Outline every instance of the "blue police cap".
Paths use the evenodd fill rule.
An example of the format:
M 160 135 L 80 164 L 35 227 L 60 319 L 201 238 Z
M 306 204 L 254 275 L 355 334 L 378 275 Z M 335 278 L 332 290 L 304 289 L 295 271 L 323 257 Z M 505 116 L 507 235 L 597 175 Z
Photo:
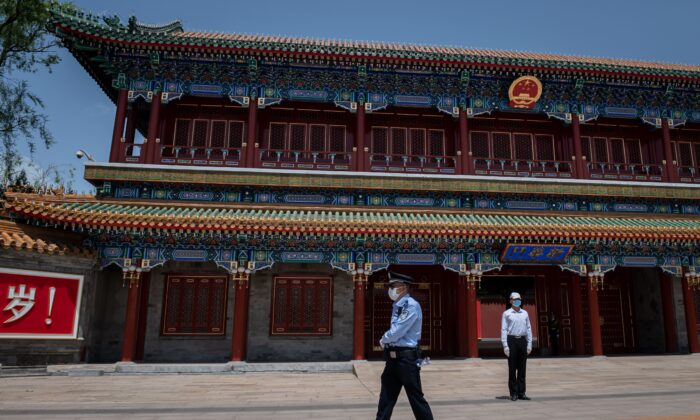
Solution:
M 412 285 L 415 280 L 410 276 L 394 272 L 388 272 L 388 282 L 391 283 L 400 282 L 408 285 Z

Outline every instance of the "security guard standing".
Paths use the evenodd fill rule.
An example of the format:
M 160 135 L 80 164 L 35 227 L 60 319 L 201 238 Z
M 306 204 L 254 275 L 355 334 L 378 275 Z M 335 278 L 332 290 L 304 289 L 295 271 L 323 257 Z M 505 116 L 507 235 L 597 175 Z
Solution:
M 530 353 L 532 349 L 532 334 L 530 321 L 528 313 L 521 307 L 522 301 L 520 294 L 514 291 L 510 296 L 511 307 L 504 312 L 502 317 L 501 338 L 505 354 L 508 358 L 509 376 L 509 380 L 508 384 L 511 400 L 516 401 L 517 399 L 526 400 L 531 400 L 525 395 L 526 385 L 526 367 L 527 357 Z
M 376 419 L 390 419 L 400 391 L 404 386 L 413 412 L 416 419 L 425 420 L 432 420 L 433 416 L 430 407 L 423 395 L 420 377 L 419 342 L 421 337 L 422 319 L 422 311 L 419 303 L 409 295 L 409 289 L 413 280 L 410 276 L 389 272 L 389 296 L 393 301 L 392 310 L 391 327 L 382 337 L 379 343 L 383 347 L 386 359 L 386 364 L 381 379 L 381 391 Z

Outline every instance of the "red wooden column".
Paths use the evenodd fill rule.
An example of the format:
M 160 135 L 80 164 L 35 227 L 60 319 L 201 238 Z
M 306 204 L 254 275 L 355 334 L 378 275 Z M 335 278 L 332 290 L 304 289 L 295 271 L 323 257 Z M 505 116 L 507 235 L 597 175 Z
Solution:
M 602 356 L 603 354 L 600 321 L 598 298 L 598 287 L 597 278 L 593 276 L 589 276 L 587 281 L 588 291 L 589 316 L 591 336 L 591 340 L 592 356 Z
M 136 129 L 136 112 L 133 108 L 128 111 L 127 115 L 127 119 L 125 137 L 125 143 L 133 145 L 135 139 Z M 118 158 L 118 162 L 125 162 L 127 154 L 127 146 L 122 143 L 119 149 Z
M 694 297 L 694 291 L 690 289 L 688 282 L 688 277 L 684 276 L 682 278 L 682 287 L 684 302 L 686 324 L 689 350 L 690 353 L 700 353 L 700 342 L 698 339 L 698 335 Z
M 354 294 L 354 312 L 353 335 L 353 351 L 352 360 L 365 360 L 365 340 L 364 331 L 365 309 L 365 293 L 367 285 L 367 275 L 363 274 L 356 274 L 353 276 Z
M 669 182 L 679 182 L 679 179 L 676 167 L 673 161 L 673 157 L 671 145 L 670 132 L 670 128 L 668 123 L 668 119 L 662 117 L 662 129 L 663 145 L 665 164 L 665 171 L 666 177 Z
M 250 168 L 255 167 L 256 159 L 257 125 L 257 115 L 258 111 L 257 102 L 257 98 L 250 97 L 247 126 L 246 145 L 244 150 L 242 150 L 241 160 L 238 164 L 242 167 L 248 167 Z
M 232 337 L 232 344 L 231 361 L 245 361 L 247 344 L 247 325 L 249 297 L 248 274 L 244 273 L 235 273 L 233 279 L 235 293 L 234 308 L 234 315 Z
M 469 336 L 468 332 L 467 287 L 467 282 L 466 275 L 458 275 L 457 290 L 457 357 L 468 357 L 468 344 Z
M 467 354 L 469 358 L 478 358 L 478 321 L 476 291 L 476 282 L 478 279 L 472 274 L 471 281 L 467 281 L 467 302 L 468 338 L 467 342 L 468 342 Z
M 109 162 L 118 162 L 122 146 L 121 140 L 124 129 L 124 123 L 127 107 L 127 101 L 128 91 L 125 89 L 120 89 L 118 93 L 117 106 L 113 131 L 112 141 L 109 158 Z
M 571 273 L 571 282 L 570 282 L 572 302 L 572 311 L 574 315 L 572 320 L 573 324 L 574 352 L 578 355 L 583 355 L 585 352 L 584 324 L 583 319 L 583 306 L 580 283 L 580 276 L 575 273 Z
M 145 150 L 142 150 L 142 163 L 159 163 L 160 159 L 160 152 L 158 149 L 160 146 L 160 139 L 157 138 L 159 131 L 159 119 L 161 104 L 161 97 L 160 92 L 155 91 L 153 94 L 151 104 L 148 129 L 146 141 Z
M 473 165 L 468 136 L 468 127 L 466 110 L 460 108 L 459 119 L 459 134 L 461 154 L 461 160 L 462 164 L 461 166 L 463 174 L 474 174 Z
M 356 146 L 357 151 L 355 156 L 356 162 L 356 170 L 362 172 L 367 171 L 368 159 L 368 150 L 365 144 L 365 112 L 364 103 L 359 103 L 357 110 L 356 133 Z
M 129 287 L 128 294 L 122 343 L 121 362 L 131 362 L 135 359 L 137 339 L 139 308 L 139 297 L 141 280 L 137 273 L 125 271 L 124 275 Z M 150 273 L 140 273 L 140 276 L 148 276 Z M 135 276 L 128 279 L 129 275 Z
M 665 344 L 665 351 L 668 353 L 677 353 L 678 351 L 677 335 L 676 330 L 676 319 L 674 311 L 673 284 L 673 277 L 665 273 L 661 272 L 660 277 L 660 285 L 663 313 Z
M 583 159 L 583 154 L 580 133 L 580 123 L 579 118 L 577 113 L 572 113 L 572 134 L 574 146 L 575 164 L 574 168 L 575 172 L 575 176 L 580 179 L 588 179 L 589 175 L 586 163 Z

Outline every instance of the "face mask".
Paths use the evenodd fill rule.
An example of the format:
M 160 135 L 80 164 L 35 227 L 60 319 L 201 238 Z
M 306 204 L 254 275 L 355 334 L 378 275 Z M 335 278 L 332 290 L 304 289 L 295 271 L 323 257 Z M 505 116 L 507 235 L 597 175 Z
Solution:
M 391 288 L 388 290 L 388 294 L 389 298 L 393 301 L 395 301 L 398 299 L 399 295 L 396 288 Z
M 512 305 L 516 307 L 520 307 L 522 303 L 520 299 L 517 299 L 513 301 Z

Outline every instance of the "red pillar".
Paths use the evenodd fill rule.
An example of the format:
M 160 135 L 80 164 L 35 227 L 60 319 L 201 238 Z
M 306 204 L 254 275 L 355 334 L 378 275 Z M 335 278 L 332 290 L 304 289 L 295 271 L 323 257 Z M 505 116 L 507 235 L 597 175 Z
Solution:
M 572 320 L 573 324 L 574 346 L 575 355 L 583 355 L 585 352 L 584 324 L 583 319 L 583 307 L 579 275 L 572 273 L 571 284 L 572 310 L 574 315 Z
M 232 337 L 232 344 L 231 361 L 244 361 L 246 356 L 247 328 L 248 306 L 249 296 L 248 277 L 244 279 L 234 279 L 235 298 L 234 305 L 234 315 Z
M 126 311 L 122 344 L 122 351 L 121 362 L 131 362 L 135 360 L 137 338 L 138 322 L 139 309 L 140 279 L 127 280 L 129 286 Z M 141 273 L 141 276 L 148 276 L 148 273 Z
M 667 118 L 662 118 L 662 132 L 663 142 L 664 158 L 666 162 L 665 166 L 665 171 L 666 177 L 669 182 L 679 182 L 679 178 L 673 161 L 673 157 L 671 145 L 670 134 L 670 129 Z
M 459 275 L 457 285 L 457 289 L 456 293 L 457 297 L 457 357 L 468 357 L 468 344 L 469 336 L 468 332 L 467 297 L 467 285 L 466 276 Z
M 117 106 L 113 131 L 112 141 L 109 158 L 109 162 L 117 162 L 119 158 L 123 145 L 121 141 L 124 129 L 124 122 L 126 114 L 128 90 L 124 89 L 120 89 L 118 93 Z
M 673 277 L 667 274 L 662 272 L 660 276 L 660 284 L 663 313 L 665 341 L 665 349 L 667 353 L 677 353 L 678 349 L 676 327 L 676 319 L 674 311 L 673 286 Z
M 135 139 L 136 129 L 136 112 L 133 108 L 128 111 L 127 116 L 126 130 L 125 137 L 125 143 L 133 145 Z M 127 146 L 122 143 L 119 149 L 118 158 L 119 162 L 124 162 L 127 155 Z M 133 152 L 133 146 L 129 146 L 131 149 L 132 154 Z
M 478 358 L 478 317 L 477 312 L 478 312 L 476 296 L 476 285 L 473 283 L 467 285 L 467 308 L 468 330 L 468 358 Z
M 468 127 L 466 110 L 461 109 L 459 115 L 459 135 L 460 143 L 462 168 L 463 174 L 473 174 L 473 166 L 468 136 Z
M 689 350 L 690 353 L 700 353 L 700 342 L 698 339 L 698 335 L 694 297 L 694 292 L 689 288 L 687 276 L 682 277 L 682 286 L 684 302 L 686 324 Z
M 580 125 L 579 118 L 577 113 L 572 113 L 572 133 L 574 146 L 575 164 L 574 166 L 575 176 L 580 179 L 588 179 L 589 175 L 586 163 L 583 159 L 583 154 L 580 133 Z M 590 159 L 590 156 L 587 157 Z
M 365 112 L 364 103 L 359 103 L 357 111 L 356 132 L 356 146 L 357 150 L 356 157 L 356 165 L 357 171 L 363 172 L 368 170 L 368 155 L 365 144 Z
M 256 166 L 256 153 L 257 131 L 257 98 L 250 97 L 247 127 L 246 146 L 244 150 L 242 150 L 242 161 L 238 163 L 242 167 L 247 167 L 251 168 Z
M 592 282 L 594 277 L 588 277 L 588 283 L 587 281 L 588 291 L 589 315 L 591 338 L 592 356 L 602 356 L 603 354 L 599 312 L 598 295 L 598 288 Z
M 354 290 L 354 313 L 353 336 L 353 360 L 365 360 L 364 326 L 365 314 L 365 293 L 367 282 L 367 277 L 364 275 L 357 275 L 353 278 Z
M 159 92 L 153 92 L 150 111 L 149 121 L 145 151 L 142 151 L 142 163 L 159 163 L 160 157 L 159 142 L 161 140 L 157 138 L 159 131 L 159 118 L 160 112 L 161 96 Z

